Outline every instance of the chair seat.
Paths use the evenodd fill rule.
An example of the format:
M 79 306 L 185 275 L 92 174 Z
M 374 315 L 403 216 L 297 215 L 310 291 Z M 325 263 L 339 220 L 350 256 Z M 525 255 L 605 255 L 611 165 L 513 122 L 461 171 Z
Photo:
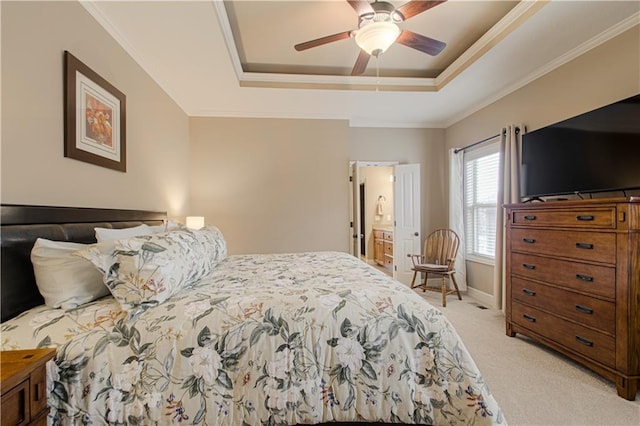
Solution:
M 419 270 L 423 270 L 434 271 L 434 272 L 439 271 L 443 272 L 448 270 L 448 266 L 447 265 L 437 264 L 417 264 L 416 266 L 415 264 L 415 269 Z

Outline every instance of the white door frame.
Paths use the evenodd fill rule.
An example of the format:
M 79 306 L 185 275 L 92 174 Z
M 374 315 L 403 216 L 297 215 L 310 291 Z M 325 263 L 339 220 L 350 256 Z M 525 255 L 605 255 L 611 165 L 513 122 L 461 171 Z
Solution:
M 349 163 L 349 218 L 348 237 L 350 252 L 353 256 L 360 258 L 360 246 L 359 237 L 362 233 L 362 229 L 358 234 L 355 229 L 360 229 L 360 221 L 359 210 L 362 206 L 359 206 L 360 198 L 359 196 L 360 188 L 358 180 L 358 170 L 363 167 L 391 167 L 400 164 L 396 161 L 391 162 L 359 161 L 350 160 Z
M 358 175 L 357 170 L 363 167 L 393 167 L 401 164 L 397 161 L 355 161 L 349 162 L 349 219 L 348 235 L 350 249 L 350 253 L 356 257 L 360 258 L 360 240 L 359 235 L 363 234 L 361 229 L 359 233 L 355 230 L 360 228 L 359 203 L 360 199 L 359 195 L 360 187 L 358 180 Z M 394 255 L 393 277 L 396 278 L 396 269 L 395 265 L 396 259 Z

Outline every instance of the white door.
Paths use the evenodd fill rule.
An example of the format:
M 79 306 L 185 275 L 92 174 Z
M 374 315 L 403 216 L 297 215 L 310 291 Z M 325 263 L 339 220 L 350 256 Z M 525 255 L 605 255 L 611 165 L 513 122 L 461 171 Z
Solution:
M 359 173 L 359 162 L 354 162 L 351 167 L 351 198 L 352 202 L 351 223 L 351 227 L 350 227 L 352 234 L 351 254 L 360 259 L 360 249 L 362 234 L 360 218 L 360 196 Z
M 420 164 L 394 165 L 394 249 L 393 264 L 394 278 L 403 283 L 409 285 L 413 274 L 411 270 L 412 263 L 406 254 L 419 254 L 421 250 L 421 220 L 420 213 L 421 209 L 420 192 Z

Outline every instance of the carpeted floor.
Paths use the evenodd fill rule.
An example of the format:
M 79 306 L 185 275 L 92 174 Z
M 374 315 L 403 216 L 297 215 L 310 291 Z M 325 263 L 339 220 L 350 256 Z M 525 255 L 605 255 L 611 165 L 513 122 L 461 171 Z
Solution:
M 478 302 L 464 295 L 461 302 L 454 296 L 448 296 L 446 308 L 441 308 L 441 294 L 416 290 L 434 306 L 441 310 L 454 326 L 474 359 L 504 413 L 507 422 L 511 425 L 599 425 L 640 425 L 640 391 L 634 401 L 628 401 L 617 396 L 615 385 L 570 360 L 562 355 L 519 335 L 513 339 L 505 335 L 504 315 L 500 312 L 490 309 L 479 309 Z

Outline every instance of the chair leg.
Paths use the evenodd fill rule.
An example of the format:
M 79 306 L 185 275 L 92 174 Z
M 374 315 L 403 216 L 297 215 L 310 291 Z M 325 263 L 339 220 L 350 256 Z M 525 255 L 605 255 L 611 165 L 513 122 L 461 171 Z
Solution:
M 446 279 L 444 275 L 442 278 L 442 285 L 441 283 L 442 291 L 442 303 L 443 307 L 446 307 L 446 298 L 447 292 Z
M 411 281 L 410 288 L 414 288 L 414 285 L 417 274 L 417 272 L 418 271 L 414 270 L 413 276 Z
M 426 272 L 424 272 L 423 288 L 423 292 L 426 292 L 427 288 L 428 273 Z
M 451 276 L 452 282 L 453 280 L 454 287 L 457 293 L 459 300 L 462 300 L 461 294 L 458 287 L 455 277 L 455 273 L 452 273 Z

